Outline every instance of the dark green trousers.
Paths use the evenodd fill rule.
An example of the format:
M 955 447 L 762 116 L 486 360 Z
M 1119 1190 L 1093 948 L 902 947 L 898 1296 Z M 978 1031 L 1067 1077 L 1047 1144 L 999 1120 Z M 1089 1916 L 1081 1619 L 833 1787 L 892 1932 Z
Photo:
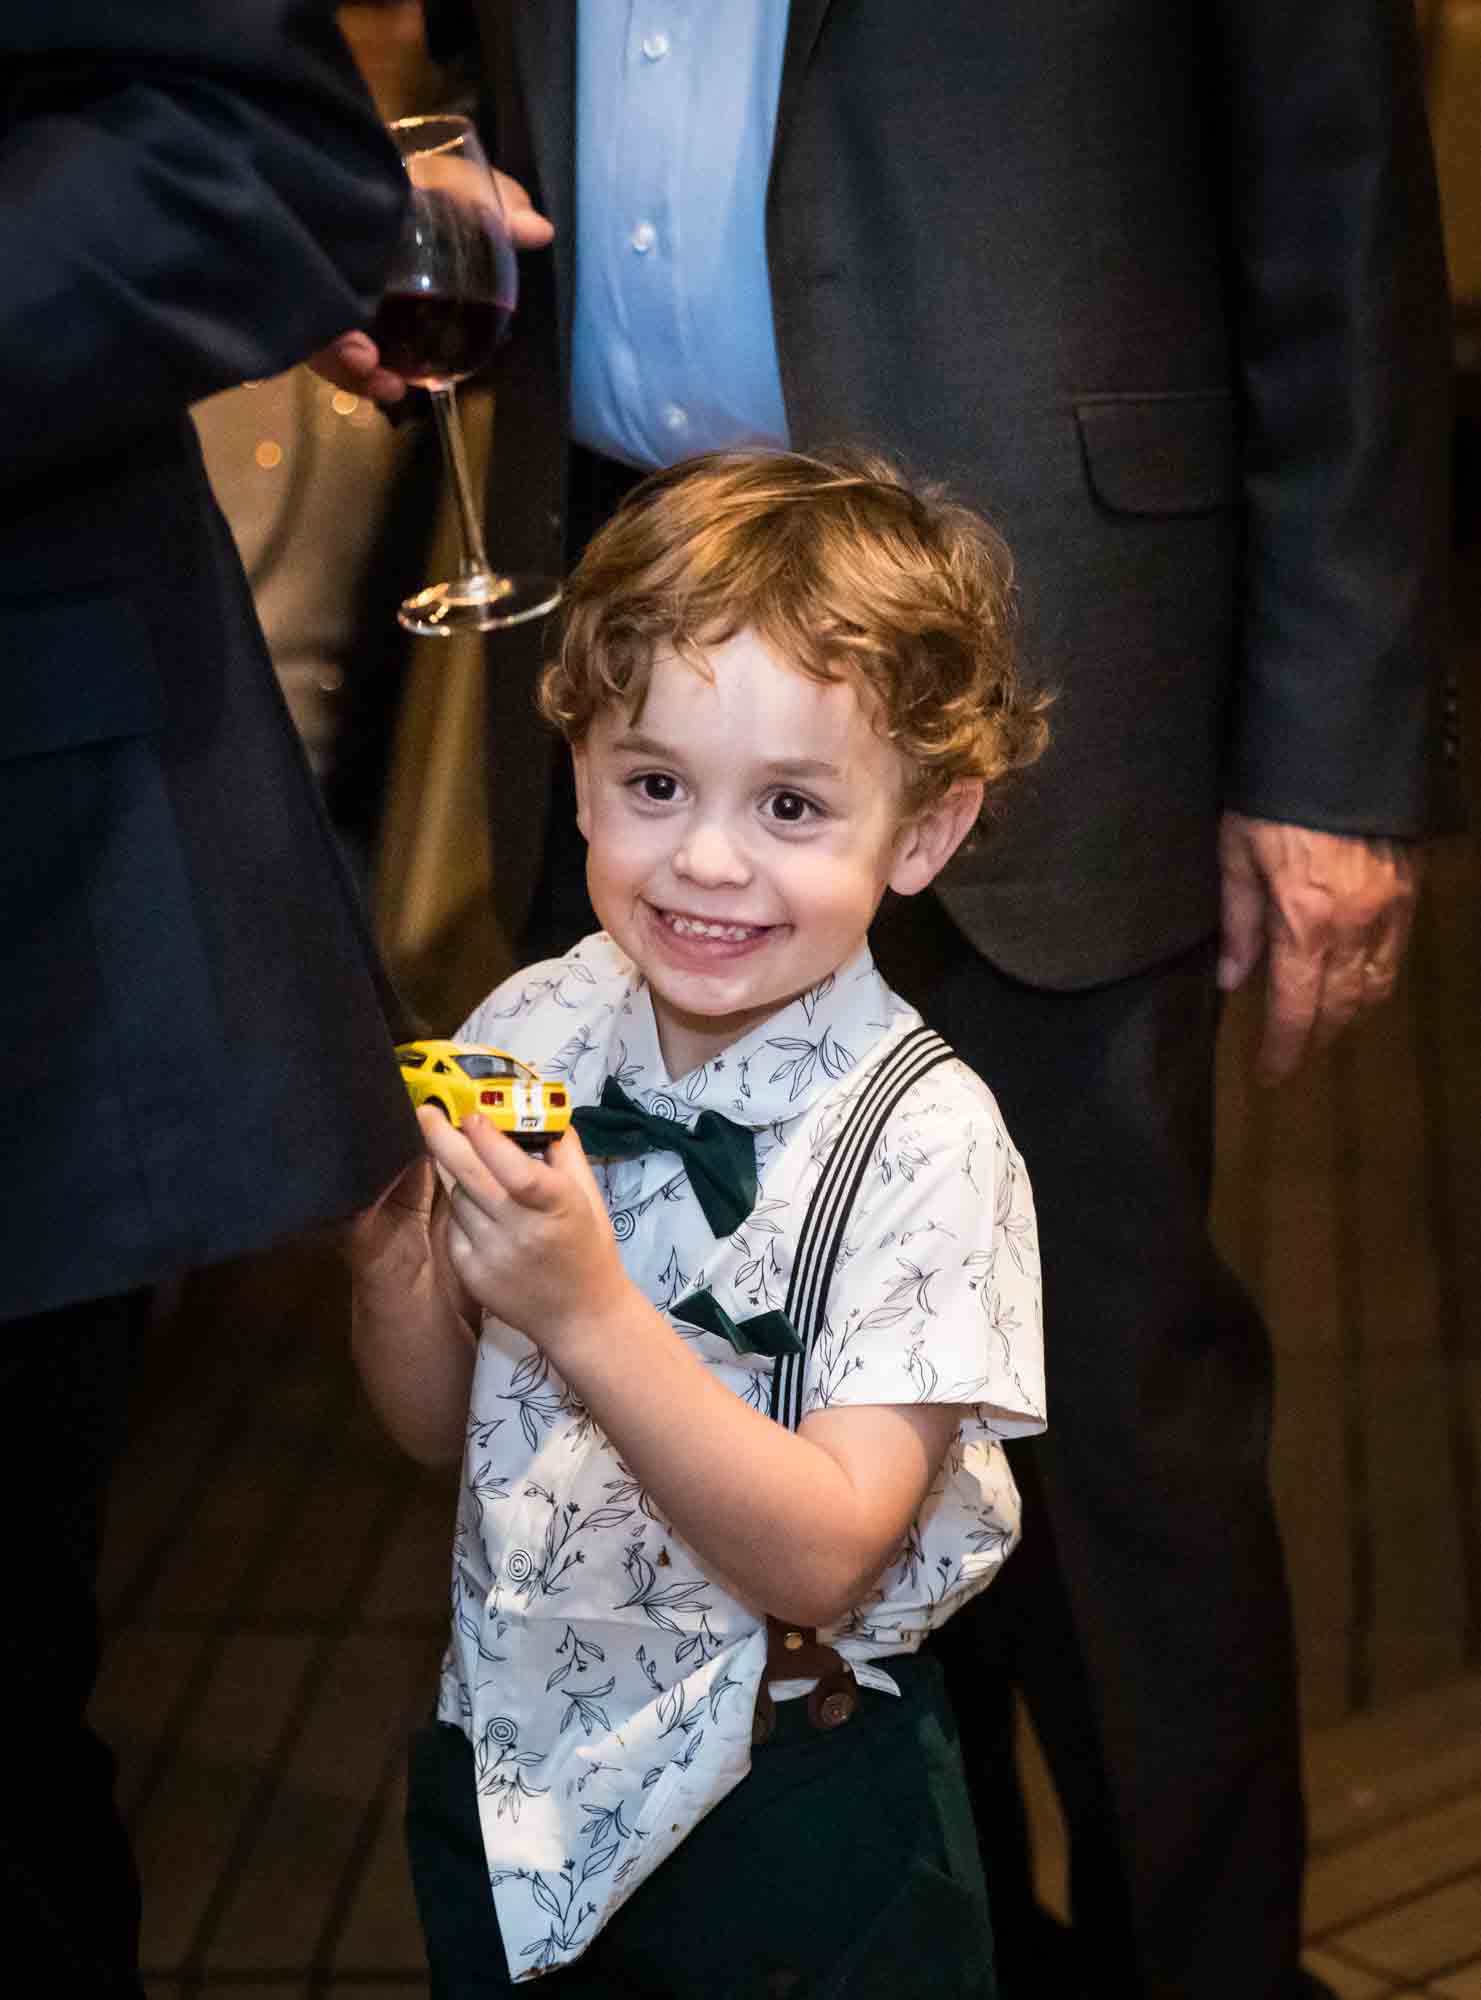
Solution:
M 888 1663 L 902 1690 L 901 1698 L 864 1692 L 854 1719 L 832 1733 L 813 1730 L 800 1700 L 780 1704 L 774 1737 L 755 1752 L 752 1770 L 625 1903 L 579 1961 L 536 1982 L 554 2000 L 970 2000 L 997 2000 L 986 1896 L 954 1728 L 934 1659 L 918 1656 Z M 412 1873 L 430 1961 L 432 2000 L 482 2000 L 511 1993 L 479 1832 L 470 1746 L 460 1730 L 436 1724 L 413 1740 L 407 1822 Z

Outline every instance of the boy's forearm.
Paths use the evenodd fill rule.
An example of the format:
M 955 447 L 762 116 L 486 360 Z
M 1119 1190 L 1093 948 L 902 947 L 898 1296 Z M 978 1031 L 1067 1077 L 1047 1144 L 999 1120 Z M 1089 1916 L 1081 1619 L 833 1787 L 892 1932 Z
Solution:
M 352 1293 L 352 1352 L 367 1394 L 384 1427 L 409 1455 L 428 1465 L 458 1460 L 462 1453 L 477 1336 L 456 1309 L 430 1260 L 411 1279 L 393 1283 L 355 1272 Z
M 567 1339 L 541 1341 L 553 1362 L 667 1518 L 715 1574 L 760 1608 L 803 1625 L 826 1625 L 859 1600 L 887 1562 L 900 1535 L 882 1526 L 880 1510 L 830 1452 L 774 1422 L 723 1386 L 635 1289 L 614 1316 Z

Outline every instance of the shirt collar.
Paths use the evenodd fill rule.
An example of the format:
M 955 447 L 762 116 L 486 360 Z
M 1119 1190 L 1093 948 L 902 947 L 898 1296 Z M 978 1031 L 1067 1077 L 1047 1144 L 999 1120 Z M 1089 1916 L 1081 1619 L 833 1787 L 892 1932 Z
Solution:
M 691 1123 L 703 1109 L 711 1109 L 757 1130 L 799 1117 L 825 1088 L 853 1067 L 888 1028 L 899 1006 L 864 945 L 852 958 L 816 986 L 793 1000 L 707 1063 L 678 1078 L 668 1077 L 661 1052 L 649 988 L 639 975 L 616 1011 L 608 1044 L 608 1071 L 645 1110 Z

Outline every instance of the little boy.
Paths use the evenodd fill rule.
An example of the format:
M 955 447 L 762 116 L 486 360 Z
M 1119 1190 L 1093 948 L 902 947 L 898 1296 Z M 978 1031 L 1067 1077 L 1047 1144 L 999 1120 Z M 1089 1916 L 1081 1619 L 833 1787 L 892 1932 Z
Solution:
M 453 1617 L 436 1724 L 414 1744 L 407 1830 L 436 1997 L 473 2000 L 545 1971 L 566 1995 L 989 1999 L 995 1993 L 982 1872 L 929 1632 L 990 1579 L 1017 1537 L 1017 1500 L 998 1439 L 1043 1428 L 1039 1292 L 1031 1193 L 987 1088 L 940 1045 L 874 972 L 865 937 L 884 891 L 922 891 L 974 825 L 986 786 L 1039 751 L 1044 723 L 1016 686 L 1006 640 L 1007 564 L 981 522 L 871 461 L 760 452 L 718 453 L 648 479 L 592 545 L 567 589 L 561 656 L 546 672 L 541 702 L 570 741 L 598 935 L 501 985 L 462 1029 L 569 1083 L 577 1129 L 534 1158 L 483 1121 L 421 1115 L 430 1156 L 356 1227 L 355 1348 L 371 1398 L 403 1447 L 429 1462 L 464 1455 L 453 1563 Z

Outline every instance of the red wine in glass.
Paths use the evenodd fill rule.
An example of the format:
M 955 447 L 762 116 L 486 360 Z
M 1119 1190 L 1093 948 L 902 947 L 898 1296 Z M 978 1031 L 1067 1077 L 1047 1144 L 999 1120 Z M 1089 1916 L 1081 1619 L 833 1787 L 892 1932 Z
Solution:
M 506 329 L 517 299 L 517 265 L 499 190 L 469 119 L 452 114 L 394 121 L 390 127 L 410 183 L 410 200 L 385 290 L 369 330 L 387 368 L 428 391 L 457 508 L 461 550 L 457 577 L 424 588 L 399 606 L 398 621 L 414 633 L 443 637 L 506 626 L 545 614 L 559 599 L 559 585 L 550 577 L 497 573 L 489 564 L 465 455 L 453 386 L 485 366 Z
M 457 297 L 431 290 L 393 288 L 382 295 L 369 332 L 380 350 L 382 365 L 416 386 L 438 387 L 464 380 L 486 366 L 508 325 L 513 308 L 496 300 Z

